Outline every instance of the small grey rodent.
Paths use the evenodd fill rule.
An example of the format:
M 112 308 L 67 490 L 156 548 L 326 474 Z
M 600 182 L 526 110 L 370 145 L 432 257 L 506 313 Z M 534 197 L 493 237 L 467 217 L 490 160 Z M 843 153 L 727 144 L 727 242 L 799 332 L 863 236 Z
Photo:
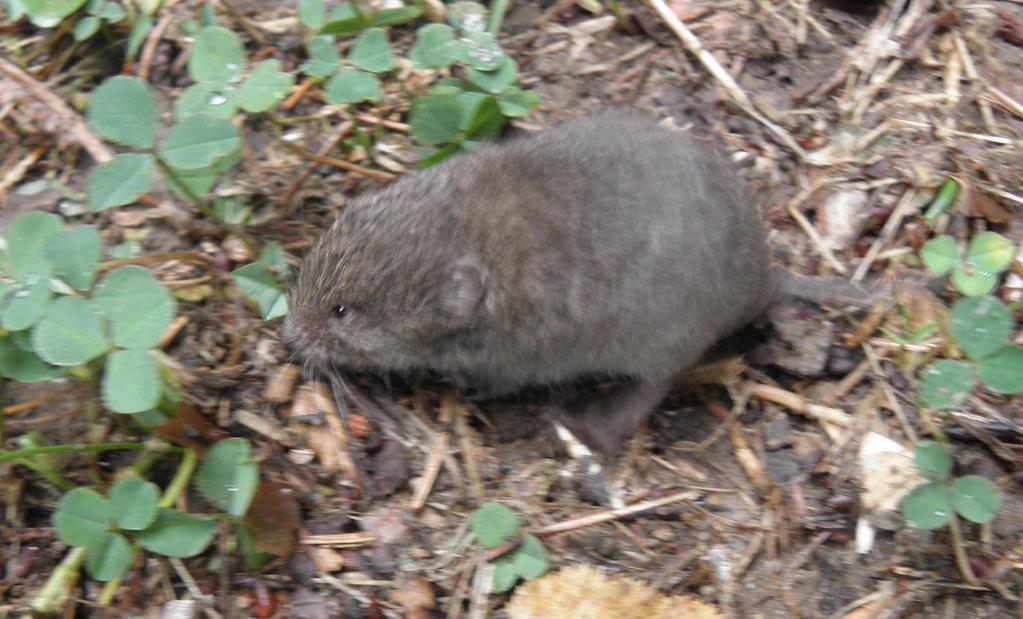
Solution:
M 434 370 L 495 395 L 589 376 L 632 378 L 632 383 L 562 419 L 587 443 L 611 453 L 668 391 L 673 376 L 695 363 L 711 345 L 757 316 L 767 305 L 785 295 L 835 298 L 842 290 L 770 267 L 764 228 L 756 204 L 743 193 L 737 173 L 711 149 L 680 131 L 669 129 L 638 113 L 610 112 L 564 123 L 535 135 L 482 146 L 352 201 L 306 256 L 291 291 L 283 338 L 300 358 L 323 369 L 338 366 L 360 371 Z

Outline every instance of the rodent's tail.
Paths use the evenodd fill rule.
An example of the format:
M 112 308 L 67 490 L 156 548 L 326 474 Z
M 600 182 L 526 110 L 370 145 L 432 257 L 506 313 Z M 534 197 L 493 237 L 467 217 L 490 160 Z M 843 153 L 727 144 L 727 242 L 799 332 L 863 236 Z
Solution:
M 809 277 L 798 275 L 778 266 L 773 266 L 770 271 L 772 283 L 772 302 L 782 302 L 794 298 L 815 303 L 851 305 L 863 308 L 870 308 L 883 298 L 892 294 L 893 288 L 891 284 L 880 282 L 858 283 L 839 278 Z

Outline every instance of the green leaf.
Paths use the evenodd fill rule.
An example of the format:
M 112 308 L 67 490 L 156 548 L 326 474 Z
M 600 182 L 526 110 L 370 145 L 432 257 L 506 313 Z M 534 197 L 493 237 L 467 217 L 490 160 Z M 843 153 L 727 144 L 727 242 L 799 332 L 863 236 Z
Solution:
M 341 59 L 332 36 L 316 36 L 307 40 L 305 44 L 309 60 L 301 66 L 301 70 L 307 74 L 319 78 L 326 78 L 341 66 Z
M 122 414 L 131 414 L 143 412 L 152 409 L 159 403 L 162 388 L 159 372 L 151 354 L 148 350 L 130 349 L 116 351 L 108 356 L 101 386 L 101 393 L 104 405 L 108 410 Z
M 459 50 L 460 54 L 459 59 L 469 67 L 484 71 L 492 71 L 499 67 L 505 55 L 495 37 L 487 31 L 478 33 L 466 33 Z
M 455 78 L 445 78 L 437 81 L 428 92 L 429 95 L 456 95 L 464 91 L 478 91 L 478 87 L 466 81 Z
M 100 318 L 89 303 L 81 299 L 73 297 L 61 297 L 51 304 L 43 319 L 34 327 L 31 337 L 33 349 L 45 361 L 53 365 L 70 366 L 83 364 L 103 354 L 108 348 L 103 331 Z
M 465 132 L 466 136 L 478 139 L 485 139 L 495 137 L 499 134 L 504 125 L 505 119 L 496 100 L 493 96 L 474 92 L 464 92 L 457 95 L 460 109 L 460 115 L 459 128 Z
M 527 533 L 523 538 L 522 543 L 513 556 L 512 560 L 519 575 L 527 579 L 535 579 L 544 575 L 549 567 L 546 551 L 541 541 L 536 537 Z
M 63 19 L 76 11 L 84 5 L 87 0 L 23 0 L 25 9 L 32 23 L 36 26 L 42 28 L 51 28 L 60 23 Z
M 446 24 L 432 23 L 422 26 L 417 32 L 417 37 L 409 56 L 418 69 L 435 69 L 448 67 L 459 58 L 463 50 L 464 44 L 455 37 L 455 30 Z
M 938 409 L 946 409 L 958 407 L 976 387 L 976 381 L 969 365 L 961 361 L 949 360 L 940 360 L 924 369 L 920 391 L 920 395 L 926 406 Z
M 76 22 L 73 32 L 73 36 L 76 41 L 83 41 L 88 39 L 96 33 L 100 27 L 101 21 L 98 17 L 92 16 L 84 16 Z
M 312 30 L 317 30 L 323 27 L 326 22 L 326 5 L 324 0 L 299 0 L 298 5 L 298 14 L 301 23 Z
M 426 168 L 439 163 L 445 160 L 455 154 L 463 150 L 461 144 L 452 144 L 440 149 L 436 149 L 423 156 L 419 163 L 419 168 Z
M 962 516 L 968 520 L 980 524 L 991 522 L 999 511 L 1001 500 L 997 486 L 989 480 L 978 476 L 971 475 L 959 478 L 952 482 L 949 492 L 954 509 Z
M 156 519 L 147 529 L 137 534 L 136 539 L 141 546 L 149 551 L 169 557 L 184 558 L 195 556 L 205 550 L 217 532 L 217 524 L 215 520 L 183 513 L 162 507 Z
M 107 532 L 103 537 L 87 547 L 85 566 L 87 572 L 93 579 L 104 582 L 113 580 L 122 576 L 130 566 L 134 557 L 132 548 L 126 539 L 118 533 Z
M 221 440 L 209 451 L 197 477 L 196 484 L 200 493 L 220 509 L 234 516 L 240 517 L 245 515 L 258 487 L 259 477 L 258 465 L 253 460 L 249 441 L 239 438 Z
M 946 447 L 939 443 L 931 441 L 923 441 L 917 445 L 915 452 L 915 459 L 917 467 L 922 476 L 931 481 L 944 481 L 949 478 L 952 468 L 952 459 Z
M 504 593 L 512 589 L 519 579 L 518 569 L 511 560 L 504 559 L 495 562 L 495 568 L 492 585 L 492 592 L 496 594 Z
M 66 374 L 65 368 L 51 366 L 42 361 L 34 352 L 23 350 L 14 344 L 11 336 L 0 337 L 0 376 L 21 382 L 41 382 Z
M 956 289 L 966 296 L 980 296 L 988 294 L 997 286 L 997 278 L 995 274 L 982 271 L 970 261 L 966 260 L 958 264 L 952 273 L 951 280 Z
M 532 91 L 526 91 L 514 86 L 509 86 L 502 90 L 497 96 L 498 103 L 501 111 L 505 116 L 513 118 L 518 118 L 527 116 L 541 101 L 539 95 Z
M 988 230 L 975 235 L 971 240 L 967 252 L 966 258 L 975 265 L 980 271 L 992 274 L 1002 273 L 1011 263 L 1015 255 L 1015 248 L 1013 243 L 1000 234 Z
M 477 510 L 470 521 L 470 527 L 478 540 L 485 548 L 492 549 L 498 547 L 509 538 L 517 534 L 520 526 L 518 518 L 512 510 L 503 504 L 495 502 L 487 502 Z
M 417 6 L 403 6 L 398 8 L 384 9 L 375 12 L 372 16 L 372 25 L 377 26 L 384 27 L 413 22 L 423 15 L 423 11 Z
M 290 276 L 291 268 L 285 256 L 283 248 L 280 243 L 276 241 L 272 241 L 266 247 L 260 257 L 258 262 L 272 271 L 276 275 L 286 279 Z
M 458 136 L 460 128 L 461 108 L 456 95 L 432 95 L 416 99 L 413 104 L 410 117 L 413 138 L 422 145 L 434 145 L 450 143 Z
M 952 507 L 949 493 L 944 484 L 933 482 L 920 485 L 914 489 L 906 498 L 903 505 L 903 514 L 906 520 L 915 528 L 922 530 L 930 530 L 939 528 L 948 524 L 952 513 Z
M 1006 346 L 997 352 L 978 361 L 976 366 L 978 374 L 987 388 L 998 393 L 1009 394 L 1015 394 L 1023 392 L 1023 348 L 1016 346 Z
M 175 102 L 175 118 L 180 121 L 197 114 L 205 114 L 213 118 L 228 120 L 232 118 L 239 108 L 239 89 L 234 87 L 208 83 L 196 83 L 189 87 Z
M 196 39 L 188 64 L 189 75 L 197 82 L 205 82 L 222 85 L 234 84 L 240 81 L 243 72 L 248 66 L 243 46 L 237 35 L 229 29 L 217 26 L 211 26 L 201 30 Z
M 109 1 L 103 3 L 99 10 L 94 14 L 97 16 L 110 23 L 118 23 L 123 20 L 126 14 L 124 8 L 117 2 L 113 1 Z
M 6 263 L 8 274 L 19 281 L 24 281 L 29 275 L 48 276 L 50 272 L 49 266 L 44 257 L 45 248 L 49 238 L 59 233 L 62 229 L 61 220 L 54 215 L 37 211 L 32 211 L 19 216 L 12 221 L 7 229 L 5 237 L 7 242 Z
M 91 205 L 94 211 L 100 211 L 115 207 L 133 203 L 143 194 L 152 189 L 154 176 L 152 156 L 147 154 L 123 153 L 116 156 L 111 160 L 94 169 L 90 177 L 89 184 L 89 196 Z
M 920 256 L 925 266 L 933 273 L 940 276 L 949 273 L 961 260 L 955 239 L 948 235 L 941 235 L 930 240 L 920 249 Z
M 155 102 L 148 86 L 141 79 L 124 76 L 115 76 L 104 81 L 93 93 L 87 114 L 90 123 L 100 136 L 109 141 L 136 148 L 151 148 L 154 143 L 158 118 Z
M 174 180 L 168 179 L 170 188 L 177 195 L 185 199 L 190 198 L 179 185 L 180 182 L 196 197 L 203 198 L 214 188 L 223 176 L 241 160 L 241 151 L 235 151 L 208 167 L 189 170 L 173 169 Z
M 1011 334 L 1013 322 L 1011 314 L 1004 303 L 992 296 L 960 298 L 954 305 L 951 314 L 953 334 L 957 344 L 970 358 L 977 359 L 991 354 L 1002 348 L 1007 342 Z
M 486 29 L 488 10 L 484 5 L 478 2 L 465 0 L 461 0 L 453 3 L 448 8 L 447 19 L 452 26 L 467 33 L 483 33 Z
M 141 254 L 141 248 L 137 240 L 129 239 L 118 245 L 110 248 L 109 254 L 112 259 L 126 259 L 136 257 Z
M 371 25 L 372 17 L 363 13 L 350 3 L 345 2 L 340 4 L 331 11 L 326 23 L 320 31 L 321 35 L 330 35 L 345 36 L 360 32 Z
M 364 101 L 377 101 L 383 97 L 383 88 L 379 79 L 374 75 L 353 69 L 345 68 L 334 75 L 326 84 L 325 91 L 327 101 L 332 104 L 353 103 Z
M 933 201 L 927 210 L 924 216 L 928 221 L 934 221 L 954 204 L 959 192 L 959 183 L 953 178 L 948 178 L 940 187 Z
M 208 3 L 204 3 L 200 10 L 200 16 L 202 25 L 205 27 L 217 26 L 218 22 L 216 10 Z
M 272 108 L 287 95 L 294 82 L 294 76 L 281 70 L 281 63 L 275 59 L 269 59 L 259 65 L 242 84 L 238 93 L 241 107 L 251 113 L 258 113 L 267 111 Z
M 163 0 L 135 0 L 136 5 L 147 17 L 155 14 L 162 4 Z
M 230 224 L 243 225 L 249 222 L 252 212 L 252 207 L 246 203 L 244 195 L 232 195 L 230 196 L 217 196 L 214 198 L 213 209 L 218 219 Z
M 7 0 L 6 3 L 5 9 L 7 13 L 7 17 L 12 23 L 18 21 L 27 14 L 27 10 L 24 4 L 23 0 Z
M 37 322 L 44 313 L 50 301 L 52 294 L 48 277 L 30 276 L 22 287 L 13 294 L 2 315 L 2 322 L 3 328 L 12 331 L 18 331 L 29 328 Z
M 143 14 L 137 18 L 132 28 L 129 38 L 128 49 L 126 57 L 130 59 L 135 57 L 141 45 L 146 39 L 153 28 L 153 22 L 150 14 Z
M 505 55 L 494 70 L 484 71 L 471 67 L 467 67 L 466 72 L 469 80 L 489 93 L 496 94 L 513 84 L 518 77 L 518 70 L 517 63 L 509 56 Z
M 173 319 L 175 310 L 174 298 L 150 271 L 140 266 L 126 266 L 112 272 L 106 277 L 94 296 L 95 303 L 112 323 L 112 339 L 114 344 L 123 348 L 140 349 L 150 348 L 158 342 Z
M 138 478 L 127 477 L 114 484 L 110 491 L 109 496 L 112 517 L 119 528 L 126 530 L 143 530 L 155 521 L 159 506 L 160 490 L 155 484 Z
M 264 320 L 271 320 L 287 314 L 287 299 L 284 293 L 280 290 L 278 281 L 266 268 L 256 262 L 236 269 L 231 275 L 245 296 L 256 303 L 259 307 Z
M 390 70 L 396 67 L 396 61 L 384 30 L 376 26 L 367 30 L 360 35 L 349 54 L 349 61 L 357 67 L 364 70 L 376 73 Z
M 95 491 L 85 488 L 75 488 L 64 495 L 59 502 L 53 516 L 53 521 L 58 537 L 67 544 L 74 546 L 87 547 L 100 542 L 104 539 L 111 526 L 109 502 Z
M 222 119 L 217 119 L 205 114 L 197 114 L 186 118 L 171 130 L 161 150 L 161 154 L 169 165 L 174 168 L 189 170 L 209 167 L 219 159 L 231 154 L 241 146 L 241 139 L 237 128 L 231 123 Z
M 92 285 L 102 254 L 102 242 L 99 234 L 94 226 L 81 225 L 66 230 L 50 238 L 45 247 L 45 255 L 51 266 L 54 275 L 78 290 L 88 290 Z

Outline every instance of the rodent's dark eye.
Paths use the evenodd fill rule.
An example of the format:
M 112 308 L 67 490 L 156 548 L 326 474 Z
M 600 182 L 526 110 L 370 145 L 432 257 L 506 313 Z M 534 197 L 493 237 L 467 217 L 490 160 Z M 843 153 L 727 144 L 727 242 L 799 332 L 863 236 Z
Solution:
M 331 312 L 331 316 L 334 318 L 341 319 L 346 317 L 350 314 L 350 309 L 344 305 L 337 305 L 332 308 Z

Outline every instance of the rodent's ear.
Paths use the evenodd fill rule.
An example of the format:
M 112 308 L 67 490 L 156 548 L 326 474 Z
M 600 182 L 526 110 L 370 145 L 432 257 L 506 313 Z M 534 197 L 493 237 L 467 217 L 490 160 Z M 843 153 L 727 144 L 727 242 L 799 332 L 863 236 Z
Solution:
M 473 255 L 466 255 L 459 259 L 452 268 L 443 287 L 441 301 L 444 308 L 453 316 L 464 319 L 470 317 L 474 314 L 486 295 L 487 276 L 485 268 L 477 256 Z

